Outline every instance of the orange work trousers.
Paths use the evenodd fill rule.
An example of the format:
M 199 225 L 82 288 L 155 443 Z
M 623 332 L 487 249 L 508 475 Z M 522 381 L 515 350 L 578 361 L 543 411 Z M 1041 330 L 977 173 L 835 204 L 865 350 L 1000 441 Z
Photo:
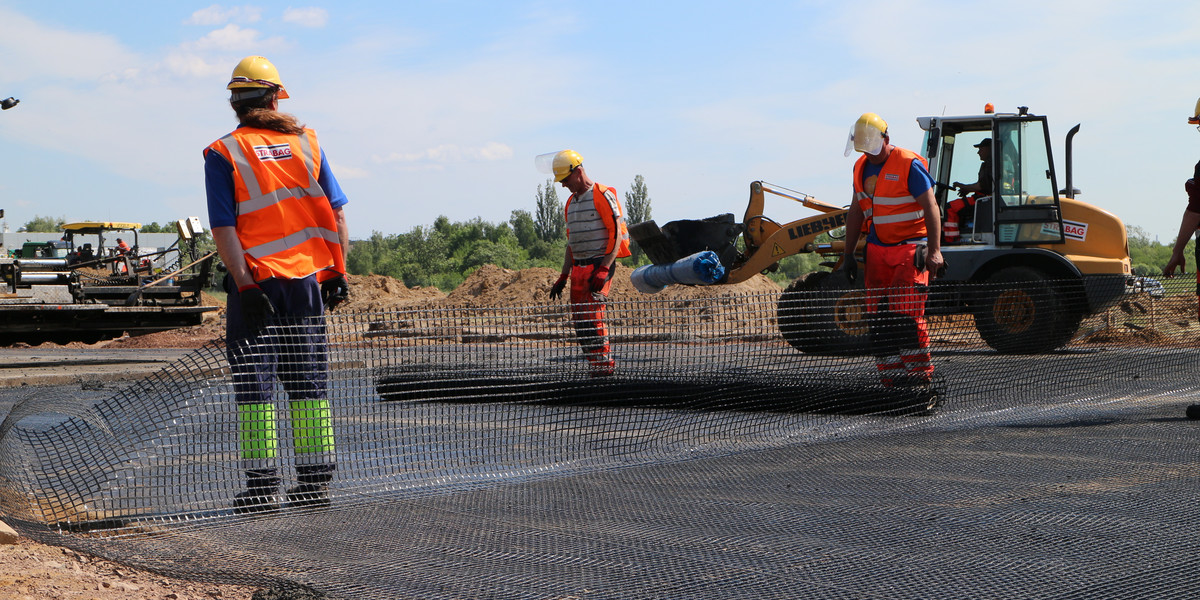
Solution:
M 929 337 L 924 313 L 929 275 L 927 270 L 916 268 L 917 252 L 925 252 L 925 245 L 907 244 L 892 246 L 867 244 L 865 267 L 866 309 L 871 330 L 872 347 L 881 381 L 885 386 L 909 384 L 926 384 L 931 381 L 934 369 L 929 350 Z
M 609 340 L 604 320 L 607 297 L 611 288 L 611 278 L 597 293 L 591 290 L 591 277 L 599 265 L 588 263 L 576 263 L 571 269 L 570 282 L 571 319 L 578 342 L 582 348 L 589 365 L 589 371 L 592 376 L 609 376 L 615 371 L 615 362 L 611 356 Z

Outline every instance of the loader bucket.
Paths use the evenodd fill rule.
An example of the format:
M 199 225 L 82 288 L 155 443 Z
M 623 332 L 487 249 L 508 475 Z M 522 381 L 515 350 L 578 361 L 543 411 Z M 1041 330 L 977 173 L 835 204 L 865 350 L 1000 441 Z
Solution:
M 644 251 L 653 264 L 664 265 L 702 251 L 709 250 L 717 254 L 722 265 L 728 272 L 737 256 L 736 240 L 743 230 L 741 224 L 735 222 L 733 214 L 728 213 L 700 220 L 678 220 L 667 223 L 660 228 L 653 220 L 634 225 L 629 228 L 630 235 Z

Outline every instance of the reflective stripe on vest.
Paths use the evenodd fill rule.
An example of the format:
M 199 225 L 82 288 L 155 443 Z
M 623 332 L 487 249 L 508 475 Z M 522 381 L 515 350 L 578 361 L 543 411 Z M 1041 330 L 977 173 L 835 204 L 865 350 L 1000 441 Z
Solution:
M 324 192 L 317 183 L 316 175 L 309 178 L 310 185 L 302 188 L 280 188 L 263 193 L 253 169 L 232 133 L 219 140 L 227 150 L 227 154 L 235 163 L 235 167 L 245 184 L 250 197 L 237 203 L 238 215 L 250 213 L 275 204 L 290 197 L 325 197 Z M 318 173 L 311 146 L 301 137 L 301 159 L 307 172 Z
M 318 182 L 320 153 L 315 133 L 307 129 L 300 136 L 259 129 L 240 128 L 210 145 L 210 149 L 221 153 L 233 167 L 237 235 L 245 253 L 247 265 L 256 281 L 272 278 L 302 278 L 316 273 L 321 281 L 344 273 L 345 269 L 334 211 Z
M 261 259 L 297 246 L 310 239 L 321 238 L 328 242 L 340 245 L 340 240 L 336 231 L 332 231 L 319 227 L 310 227 L 288 235 L 280 239 L 244 249 L 247 254 L 257 259 Z
M 860 156 L 854 167 L 854 184 L 855 196 L 864 214 L 865 220 L 875 227 L 876 234 L 882 242 L 891 244 L 928 235 L 924 220 L 925 212 L 908 190 L 908 176 L 913 160 L 919 160 L 925 165 L 925 159 L 912 151 L 894 146 L 877 177 L 873 196 L 867 194 L 863 187 L 862 176 L 866 162 L 866 154 Z
M 615 188 L 608 187 L 595 183 L 592 188 L 592 206 L 607 235 L 602 253 L 598 245 L 593 251 L 600 253 L 592 256 L 583 256 L 575 253 L 576 247 L 571 247 L 574 258 L 581 260 L 603 256 L 613 252 L 614 246 L 619 246 L 616 254 L 618 258 L 630 256 L 628 229 Z M 571 203 L 577 196 L 573 194 L 568 199 L 564 209 L 564 213 L 568 226 L 568 241 L 570 245 Z M 590 253 L 591 245 L 598 240 L 581 240 L 585 255 Z M 605 191 L 613 193 L 613 201 L 609 203 Z M 581 245 L 578 240 L 575 245 Z

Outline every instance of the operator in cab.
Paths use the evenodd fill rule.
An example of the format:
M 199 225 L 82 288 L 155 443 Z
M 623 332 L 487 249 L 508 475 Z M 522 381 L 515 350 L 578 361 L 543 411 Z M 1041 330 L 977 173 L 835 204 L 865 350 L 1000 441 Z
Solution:
M 865 113 L 853 124 L 845 153 L 848 157 L 853 150 L 861 153 L 853 168 L 853 197 L 846 220 L 845 253 L 841 269 L 849 280 L 857 277 L 856 247 L 862 236 L 866 236 L 864 283 L 871 343 L 881 383 L 887 387 L 932 386 L 934 368 L 929 349 L 929 339 L 924 312 L 930 277 L 942 268 L 940 213 L 935 199 L 933 183 L 924 158 L 914 152 L 891 144 L 887 123 L 876 113 Z
M 969 183 L 953 182 L 952 187 L 959 192 L 959 198 L 948 202 L 943 234 L 946 243 L 957 243 L 960 239 L 961 227 L 973 214 L 973 210 L 978 198 L 991 195 L 992 191 L 992 138 L 988 137 L 974 146 L 981 161 L 976 183 Z

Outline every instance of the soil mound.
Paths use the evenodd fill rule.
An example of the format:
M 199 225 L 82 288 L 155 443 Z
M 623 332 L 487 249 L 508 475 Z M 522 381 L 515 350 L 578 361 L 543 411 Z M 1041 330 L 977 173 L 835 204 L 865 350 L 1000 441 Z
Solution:
M 558 278 L 560 270 L 548 268 L 534 268 L 519 270 L 504 269 L 493 265 L 484 265 L 471 274 L 463 283 L 438 304 L 447 307 L 463 307 L 532 306 L 550 303 L 549 290 Z M 779 293 L 782 289 L 767 277 L 759 274 L 744 282 L 732 285 L 696 286 L 671 285 L 657 294 L 644 294 L 634 287 L 629 277 L 633 269 L 617 264 L 613 277 L 610 299 L 617 302 L 653 299 L 660 300 L 677 300 L 711 298 L 766 293 Z
M 369 275 L 363 276 L 347 275 L 347 282 L 350 288 L 350 299 L 337 308 L 338 312 L 369 312 L 390 311 L 428 304 L 446 297 L 438 288 L 420 286 L 409 288 L 401 281 L 381 275 Z

